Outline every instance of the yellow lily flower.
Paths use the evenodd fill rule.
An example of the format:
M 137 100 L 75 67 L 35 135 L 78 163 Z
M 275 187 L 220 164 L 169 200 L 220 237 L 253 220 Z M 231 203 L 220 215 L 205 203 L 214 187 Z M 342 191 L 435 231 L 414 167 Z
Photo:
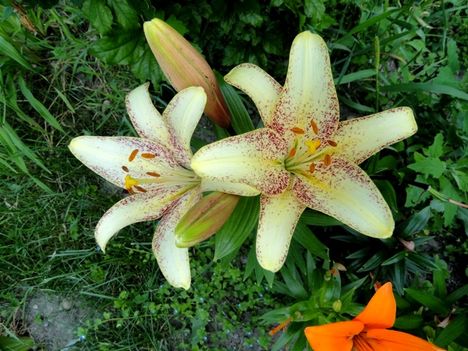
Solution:
M 193 132 L 203 112 L 207 97 L 202 87 L 190 87 L 179 92 L 170 102 L 162 115 L 154 108 L 148 90 L 149 84 L 143 84 L 127 94 L 126 103 L 129 116 L 140 138 L 124 137 L 80 136 L 70 142 L 69 149 L 79 160 L 96 173 L 112 183 L 127 190 L 130 195 L 117 203 L 103 215 L 96 227 L 95 236 L 98 245 L 104 251 L 108 242 L 119 230 L 133 223 L 160 219 L 152 243 L 152 248 L 160 268 L 167 281 L 175 287 L 189 288 L 191 277 L 190 273 L 188 249 L 176 247 L 175 228 L 180 218 L 200 199 L 202 191 L 225 188 L 219 184 L 201 180 L 190 168 L 191 151 L 190 142 Z M 258 193 L 249 186 L 225 184 L 226 190 L 243 195 L 254 195 Z
M 396 108 L 365 117 L 339 122 L 339 106 L 333 80 L 327 46 L 320 36 L 305 31 L 296 37 L 292 45 L 286 81 L 283 87 L 259 67 L 252 64 L 242 64 L 236 67 L 225 77 L 226 81 L 242 90 L 251 97 L 258 109 L 265 127 L 245 134 L 228 138 L 203 147 L 192 158 L 191 168 L 200 176 L 213 181 L 226 181 L 247 184 L 259 190 L 262 194 L 256 249 L 258 261 L 263 268 L 275 272 L 281 268 L 286 258 L 291 238 L 301 213 L 308 207 L 334 217 L 354 229 L 370 237 L 383 238 L 391 237 L 394 227 L 394 221 L 388 206 L 375 185 L 364 171 L 356 166 L 384 147 L 413 135 L 418 129 L 411 109 L 407 107 Z

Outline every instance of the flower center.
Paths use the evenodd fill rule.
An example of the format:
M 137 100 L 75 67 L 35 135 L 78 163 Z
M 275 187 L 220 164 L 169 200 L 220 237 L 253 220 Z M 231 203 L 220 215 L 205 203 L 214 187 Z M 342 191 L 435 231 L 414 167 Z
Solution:
M 136 192 L 147 192 L 149 187 L 153 184 L 158 184 L 158 186 L 172 186 L 177 185 L 193 187 L 200 183 L 200 179 L 193 171 L 186 169 L 181 166 L 176 168 L 170 166 L 164 162 L 159 161 L 157 154 L 146 152 L 141 152 L 135 148 L 129 155 L 128 160 L 128 164 L 121 167 L 124 173 L 124 187 L 128 192 L 132 194 Z M 138 157 L 140 161 L 137 168 L 131 167 Z M 132 173 L 138 173 L 138 176 L 132 175 Z M 143 167 L 147 172 L 142 171 Z
M 374 349 L 371 344 L 369 344 L 368 340 L 366 337 L 366 333 L 361 333 L 359 334 L 353 338 L 353 347 L 352 351 L 374 351 Z
M 307 130 L 297 127 L 290 128 L 290 131 L 295 135 L 293 144 L 285 161 L 285 168 L 292 173 L 313 173 L 315 170 L 318 163 L 321 162 L 325 167 L 329 167 L 332 163 L 332 155 L 337 144 L 336 141 L 324 139 L 319 136 L 319 130 L 317 125 L 312 119 Z

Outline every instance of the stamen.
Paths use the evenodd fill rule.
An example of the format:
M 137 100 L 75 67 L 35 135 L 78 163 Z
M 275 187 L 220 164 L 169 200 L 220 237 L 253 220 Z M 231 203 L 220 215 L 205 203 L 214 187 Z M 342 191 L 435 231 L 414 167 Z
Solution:
M 330 166 L 332 161 L 331 156 L 330 154 L 326 154 L 324 157 L 323 161 L 325 166 L 328 166 L 326 167 Z
M 129 159 L 129 162 L 133 161 L 138 153 L 139 151 L 140 150 L 137 149 L 133 150 L 129 156 L 128 161 Z
M 305 144 L 308 148 L 308 153 L 311 154 L 315 153 L 318 148 L 321 144 L 321 141 L 317 139 L 315 140 L 309 140 L 305 141 Z
M 310 123 L 310 125 L 312 129 L 315 134 L 318 134 L 319 130 L 317 125 L 314 120 L 311 120 Z
M 124 166 L 122 166 L 122 169 L 123 171 L 128 173 L 129 171 L 128 167 Z
M 296 151 L 297 151 L 295 147 L 292 147 L 290 151 L 288 157 L 294 157 L 296 153 Z
M 146 172 L 147 175 L 154 177 L 160 177 L 160 174 L 156 172 Z
M 337 143 L 335 141 L 331 140 L 327 140 L 327 142 L 330 146 L 335 147 L 337 146 Z
M 139 184 L 138 180 L 135 179 L 129 175 L 126 175 L 124 181 L 124 185 L 125 189 L 130 190 L 131 190 L 131 188 Z
M 273 336 L 279 332 L 279 331 L 283 330 L 291 323 L 292 319 L 290 316 L 289 318 L 279 324 L 271 330 L 269 331 L 269 335 L 272 336 Z
M 312 173 L 315 171 L 315 164 L 313 163 L 312 162 L 309 166 L 309 172 Z
M 302 128 L 294 127 L 290 129 L 293 133 L 298 134 L 304 134 L 305 132 Z
M 152 153 L 143 153 L 142 152 L 141 157 L 148 159 L 151 159 L 156 157 L 156 155 Z
M 147 192 L 147 190 L 140 186 L 136 185 L 134 185 L 134 188 L 139 191 L 142 192 Z

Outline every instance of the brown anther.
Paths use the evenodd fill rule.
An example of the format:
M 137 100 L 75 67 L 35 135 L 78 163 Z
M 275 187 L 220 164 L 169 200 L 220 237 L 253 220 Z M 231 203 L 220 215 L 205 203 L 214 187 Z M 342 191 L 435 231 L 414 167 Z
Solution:
M 310 123 L 310 125 L 312 129 L 315 134 L 318 134 L 319 130 L 317 125 L 314 120 L 311 120 Z
M 302 129 L 297 127 L 294 127 L 290 129 L 293 133 L 298 134 L 303 134 L 306 132 Z
M 148 159 L 151 159 L 156 157 L 156 155 L 152 153 L 143 153 L 142 152 L 141 157 Z
M 335 147 L 337 146 L 337 143 L 335 141 L 331 140 L 327 140 L 327 142 L 330 146 Z
M 331 155 L 327 154 L 324 157 L 323 161 L 325 166 L 327 166 L 327 167 L 331 165 L 332 159 L 331 160 Z
M 309 166 L 309 172 L 312 173 L 315 171 L 315 164 L 313 163 L 312 162 Z
M 134 188 L 139 191 L 142 192 L 146 192 L 148 191 L 140 186 L 136 185 L 135 184 Z
M 156 172 L 146 172 L 147 175 L 154 177 L 160 177 L 160 174 Z
M 124 172 L 129 172 L 129 171 L 128 167 L 124 166 L 121 167 Z
M 296 153 L 296 149 L 294 146 L 290 151 L 288 157 L 294 157 Z
M 134 160 L 139 151 L 138 149 L 134 149 L 130 154 L 128 159 L 129 161 L 130 162 Z

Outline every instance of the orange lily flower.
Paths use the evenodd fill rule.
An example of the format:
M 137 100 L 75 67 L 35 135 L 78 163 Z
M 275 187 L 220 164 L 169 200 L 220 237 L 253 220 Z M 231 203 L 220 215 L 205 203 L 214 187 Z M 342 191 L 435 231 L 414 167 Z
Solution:
M 422 339 L 406 333 L 387 329 L 393 326 L 396 316 L 396 304 L 392 289 L 392 284 L 389 282 L 379 288 L 363 311 L 351 321 L 338 322 L 320 326 L 306 327 L 305 334 L 310 345 L 314 351 L 431 351 L 442 351 L 444 350 Z

